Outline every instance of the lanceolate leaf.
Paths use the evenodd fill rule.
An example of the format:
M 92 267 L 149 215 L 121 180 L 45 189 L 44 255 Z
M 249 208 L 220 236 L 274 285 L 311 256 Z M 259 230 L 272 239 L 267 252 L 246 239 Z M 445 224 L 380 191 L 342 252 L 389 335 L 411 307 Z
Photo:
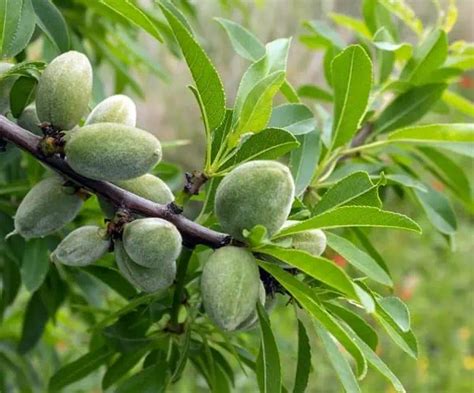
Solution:
M 274 108 L 268 126 L 271 127 L 282 128 L 290 132 L 294 135 L 299 135 L 308 133 L 314 130 L 316 126 L 316 121 L 313 114 L 308 107 L 303 104 L 285 104 Z
M 260 388 L 262 393 L 281 393 L 282 386 L 281 375 L 281 367 L 277 344 L 271 328 L 269 319 L 267 314 L 260 302 L 257 302 L 257 311 L 260 323 L 261 341 L 261 353 L 258 355 L 261 357 L 263 369 L 257 368 L 257 373 L 260 374 L 260 381 L 262 381 Z
M 356 206 L 343 206 L 326 212 L 281 230 L 275 237 L 277 238 L 313 229 L 322 228 L 353 227 L 378 227 L 407 230 L 421 233 L 421 230 L 417 223 L 406 216 L 401 214 L 382 210 L 374 207 Z
M 388 314 L 392 319 L 399 327 L 403 332 L 408 332 L 410 329 L 410 317 L 408 309 L 406 305 L 398 298 L 394 296 L 390 296 L 379 299 L 379 304 L 386 314 Z
M 376 331 L 372 328 L 370 324 L 366 322 L 363 318 L 348 309 L 338 305 L 331 303 L 325 303 L 325 307 L 332 313 L 349 325 L 354 331 L 368 346 L 374 350 L 376 350 L 378 343 L 378 337 Z
M 335 251 L 346 259 L 351 264 L 370 278 L 384 285 L 392 286 L 393 284 L 390 277 L 369 254 L 365 253 L 348 240 L 344 238 L 328 232 L 326 234 L 328 241 L 328 245 Z
M 27 304 L 23 320 L 21 338 L 18 347 L 18 351 L 23 354 L 32 349 L 40 339 L 42 335 L 47 322 L 49 318 L 48 310 L 41 296 L 40 290 L 36 290 L 30 298 Z
M 244 162 L 252 160 L 271 159 L 275 159 L 280 157 L 299 146 L 299 143 L 295 136 L 285 130 L 277 128 L 269 128 L 251 136 L 244 141 L 236 153 L 228 162 L 223 164 L 220 168 L 220 170 L 225 169 Z
M 303 135 L 299 135 L 296 137 L 301 146 L 291 152 L 289 166 L 295 182 L 295 195 L 300 196 L 310 184 L 313 176 L 314 171 L 318 162 L 321 150 L 320 134 L 316 129 L 311 132 Z
M 314 322 L 316 331 L 319 337 L 322 342 L 331 363 L 336 372 L 338 378 L 342 384 L 346 393 L 360 393 L 361 391 L 357 381 L 346 358 L 344 356 L 339 350 L 332 338 L 324 328 L 316 319 Z
M 163 40 L 160 34 L 159 30 L 152 20 L 148 17 L 146 13 L 144 12 L 131 1 L 129 0 L 100 0 L 100 2 L 108 7 L 118 14 L 144 30 L 159 41 L 162 42 Z
M 306 389 L 308 382 L 309 375 L 311 370 L 311 348 L 308 335 L 305 328 L 303 323 L 298 319 L 298 354 L 295 379 L 293 393 L 304 393 Z
M 180 46 L 200 95 L 205 112 L 207 122 L 211 131 L 222 123 L 226 112 L 225 105 L 225 97 L 223 85 L 215 68 L 211 61 L 192 34 L 176 15 L 179 12 L 169 2 L 159 4 Z
M 94 371 L 108 360 L 114 353 L 107 347 L 103 346 L 78 358 L 78 359 L 60 368 L 52 377 L 49 383 L 49 390 L 53 391 L 57 391 L 66 386 L 85 377 Z
M 428 218 L 435 228 L 446 235 L 451 235 L 455 233 L 457 229 L 457 222 L 455 213 L 448 198 L 443 194 L 431 188 L 426 192 L 421 192 L 415 189 L 414 194 L 425 212 Z
M 359 297 L 349 276 L 344 271 L 331 261 L 325 258 L 314 256 L 304 251 L 293 249 L 286 249 L 270 245 L 257 250 L 259 252 L 274 257 L 304 272 L 310 276 L 322 282 L 327 285 L 340 291 L 349 297 L 355 300 L 360 301 Z
M 429 143 L 433 144 L 454 142 L 459 143 L 474 143 L 474 124 L 450 123 L 452 124 L 440 124 L 424 125 L 408 127 L 395 131 L 387 136 L 390 141 L 395 141 L 417 143 Z
M 332 76 L 334 91 L 334 111 L 333 140 L 333 147 L 338 147 L 348 142 L 356 132 L 360 125 L 366 110 L 372 82 L 372 65 L 370 59 L 362 47 L 357 45 L 354 45 L 347 48 L 341 53 L 335 57 L 332 63 Z
M 26 243 L 26 247 L 23 253 L 23 258 L 20 270 L 23 282 L 28 291 L 33 292 L 40 287 L 44 280 L 48 271 L 50 262 L 49 260 L 48 243 L 42 239 L 31 239 Z
M 214 18 L 225 30 L 228 35 L 232 45 L 237 53 L 244 58 L 251 61 L 255 61 L 261 58 L 265 53 L 265 47 L 252 33 L 235 22 L 222 18 Z
M 359 376 L 362 377 L 366 374 L 366 362 L 359 348 L 354 343 L 351 337 L 340 325 L 319 303 L 310 287 L 300 281 L 290 274 L 273 264 L 261 261 L 258 261 L 259 265 L 273 276 L 282 286 L 286 288 L 293 297 L 315 318 L 340 342 L 356 361 Z
M 379 187 L 378 184 L 374 184 L 371 180 L 367 172 L 358 171 L 340 180 L 329 189 L 322 197 L 313 210 L 314 215 L 320 214 L 328 210 L 344 205 L 357 205 L 356 200 L 365 194 Z M 374 200 L 374 206 L 380 208 L 381 204 L 380 200 Z
M 323 101 L 330 102 L 334 99 L 331 93 L 318 86 L 314 85 L 303 85 L 298 88 L 298 94 L 300 97 L 309 98 L 311 99 Z
M 428 80 L 431 72 L 435 70 L 445 62 L 448 50 L 446 33 L 441 30 L 435 30 L 429 34 L 419 47 L 415 49 L 413 56 L 402 71 L 401 78 L 415 84 L 420 84 Z
M 386 107 L 374 123 L 374 132 L 379 133 L 386 132 L 412 124 L 422 118 L 433 106 L 440 98 L 447 86 L 444 84 L 428 84 L 422 86 L 414 87 L 400 95 Z
M 55 46 L 59 52 L 65 52 L 69 50 L 70 44 L 69 32 L 65 20 L 61 13 L 53 3 L 49 0 L 31 0 L 37 17 L 38 23 L 41 28 L 49 39 Z
M 30 0 L 0 0 L 0 58 L 13 57 L 22 51 L 27 45 L 34 32 L 35 26 L 35 16 L 33 6 Z

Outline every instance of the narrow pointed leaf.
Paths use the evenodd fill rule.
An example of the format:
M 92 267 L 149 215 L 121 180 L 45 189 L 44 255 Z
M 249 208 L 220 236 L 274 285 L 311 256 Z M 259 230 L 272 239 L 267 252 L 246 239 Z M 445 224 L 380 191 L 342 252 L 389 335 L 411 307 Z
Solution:
M 280 237 L 306 231 L 311 229 L 326 228 L 349 227 L 376 227 L 398 229 L 407 230 L 421 233 L 421 229 L 416 222 L 404 215 L 372 207 L 356 206 L 343 206 L 326 212 L 281 230 L 275 237 Z
M 283 104 L 273 109 L 271 117 L 268 126 L 270 127 L 281 128 L 290 132 L 294 135 L 300 135 L 308 133 L 312 131 L 316 128 L 316 121 L 312 112 L 305 104 Z
M 222 122 L 226 113 L 224 88 L 216 69 L 207 55 L 189 30 L 175 14 L 180 12 L 175 9 L 172 4 L 167 2 L 159 4 L 180 46 L 202 100 L 202 104 L 205 109 L 206 118 L 210 130 L 216 129 Z
M 333 137 L 333 148 L 340 146 L 350 141 L 358 129 L 366 111 L 372 83 L 372 64 L 370 59 L 362 47 L 357 45 L 354 45 L 347 48 L 333 59 L 331 67 L 334 92 L 334 114 Z
M 303 323 L 298 319 L 298 351 L 296 371 L 293 393 L 304 393 L 307 387 L 309 376 L 311 369 L 311 348 L 308 335 L 305 328 Z
M 392 319 L 400 328 L 402 331 L 407 332 L 410 330 L 410 317 L 408 309 L 406 305 L 398 298 L 394 296 L 384 297 L 379 300 L 379 304 L 383 309 Z
M 446 142 L 465 143 L 474 143 L 474 124 L 464 123 L 452 123 L 450 124 L 440 124 L 424 125 L 408 127 L 395 131 L 387 136 L 389 140 L 394 141 L 417 143 L 442 143 Z
M 32 0 L 32 2 L 37 18 L 39 25 L 48 38 L 55 46 L 60 53 L 68 51 L 70 47 L 70 40 L 69 33 L 66 22 L 60 11 L 58 9 L 50 0 Z
M 310 184 L 320 156 L 321 150 L 320 132 L 314 129 L 312 132 L 302 135 L 298 135 L 296 138 L 300 144 L 299 147 L 291 152 L 289 166 L 295 182 L 295 195 L 300 196 Z

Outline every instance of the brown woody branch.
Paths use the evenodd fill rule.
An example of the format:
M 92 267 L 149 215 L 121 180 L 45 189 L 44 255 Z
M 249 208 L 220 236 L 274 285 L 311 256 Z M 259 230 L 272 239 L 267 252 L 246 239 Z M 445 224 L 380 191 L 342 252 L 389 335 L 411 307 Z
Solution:
M 229 235 L 215 231 L 200 225 L 186 218 L 170 205 L 161 205 L 150 201 L 118 187 L 110 183 L 87 178 L 77 173 L 67 164 L 66 160 L 56 155 L 48 157 L 44 155 L 40 146 L 41 138 L 20 127 L 0 114 L 0 141 L 6 141 L 11 143 L 34 156 L 36 159 L 81 187 L 96 195 L 103 197 L 115 205 L 136 214 L 148 217 L 158 217 L 166 220 L 174 224 L 182 235 L 184 244 L 189 247 L 193 247 L 198 244 L 204 244 L 216 249 L 229 243 L 231 239 Z

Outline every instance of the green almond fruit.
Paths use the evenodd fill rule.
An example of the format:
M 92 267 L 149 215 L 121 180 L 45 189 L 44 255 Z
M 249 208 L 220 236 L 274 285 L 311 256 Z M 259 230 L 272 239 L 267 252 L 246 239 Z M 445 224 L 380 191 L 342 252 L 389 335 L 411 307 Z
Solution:
M 115 95 L 105 99 L 94 108 L 87 118 L 85 123 L 86 125 L 91 124 L 109 122 L 114 123 L 118 123 L 130 126 L 136 126 L 136 120 L 137 116 L 135 103 L 128 96 L 122 95 Z
M 15 232 L 27 239 L 46 236 L 62 228 L 74 219 L 83 205 L 83 201 L 77 194 L 69 192 L 70 190 L 63 186 L 64 180 L 58 177 L 54 176 L 41 181 L 32 188 L 25 197 L 19 206 L 16 213 L 14 221 L 15 227 Z
M 75 51 L 69 51 L 57 57 L 47 66 L 39 80 L 36 96 L 36 106 L 38 116 L 41 122 L 47 122 L 56 128 L 62 130 L 69 130 L 78 124 L 87 111 L 92 89 L 92 67 L 88 59 L 85 55 Z
M 175 262 L 181 252 L 182 244 L 181 234 L 173 224 L 160 218 L 145 218 L 136 220 L 125 225 L 122 238 L 123 245 L 127 253 L 134 262 L 141 266 L 149 268 L 157 268 L 160 266 Z
M 265 226 L 270 237 L 279 230 L 289 215 L 294 197 L 295 188 L 293 179 L 287 167 L 275 161 L 262 160 L 245 163 L 232 170 L 222 181 L 217 188 L 215 202 L 215 211 L 223 230 L 239 240 L 244 241 L 243 230 L 250 230 L 257 225 Z
M 134 127 L 113 123 L 98 123 L 89 125 L 71 133 L 68 137 L 66 142 L 65 151 L 68 163 L 75 171 L 86 177 L 98 180 L 118 181 L 135 178 L 143 175 L 153 168 L 161 159 L 161 145 L 157 138 L 150 133 Z
M 77 229 L 68 234 L 61 242 L 53 252 L 50 257 L 53 262 L 57 262 L 71 266 L 86 266 L 93 263 L 98 260 L 108 252 L 111 241 L 105 238 L 100 227 L 90 225 L 92 226 L 84 226 Z
M 131 283 L 142 291 L 147 292 L 154 292 L 168 288 L 172 285 L 176 275 L 176 263 L 173 261 L 161 264 L 158 268 L 146 268 L 139 265 L 134 262 L 127 253 L 124 248 L 122 242 L 118 241 L 115 241 L 115 256 L 118 267 L 123 276 Z
M 258 319 L 258 315 L 257 311 L 255 307 L 253 312 L 235 329 L 244 331 L 246 330 L 250 330 L 256 327 L 257 325 Z M 259 301 L 262 306 L 266 306 L 266 298 L 267 298 L 265 289 L 263 284 L 260 280 L 259 293 Z
M 259 271 L 254 257 L 251 252 L 243 248 L 231 246 L 226 246 L 215 251 L 204 265 L 201 280 L 201 291 L 203 303 L 207 314 L 214 323 L 221 328 L 228 331 L 236 330 L 252 313 L 255 309 L 256 303 L 259 297 L 260 287 Z
M 174 200 L 174 196 L 172 192 L 165 182 L 156 176 L 149 174 L 145 174 L 145 175 L 132 179 L 114 182 L 114 184 L 141 197 L 142 197 L 156 203 L 163 204 L 168 204 Z M 110 218 L 114 216 L 116 211 L 114 206 L 102 198 L 99 198 L 99 204 L 106 217 Z
M 291 239 L 291 247 L 297 249 L 305 251 L 314 256 L 320 256 L 325 251 L 327 244 L 327 240 L 326 236 L 322 230 L 318 229 L 314 229 L 302 232 L 281 238 L 280 241 L 286 241 L 287 239 Z M 288 220 L 283 227 L 284 228 L 294 225 L 298 223 L 298 221 L 292 220 Z
M 43 135 L 42 131 L 40 127 L 40 121 L 37 114 L 35 105 L 31 104 L 25 108 L 17 120 L 17 124 L 21 127 L 37 135 Z

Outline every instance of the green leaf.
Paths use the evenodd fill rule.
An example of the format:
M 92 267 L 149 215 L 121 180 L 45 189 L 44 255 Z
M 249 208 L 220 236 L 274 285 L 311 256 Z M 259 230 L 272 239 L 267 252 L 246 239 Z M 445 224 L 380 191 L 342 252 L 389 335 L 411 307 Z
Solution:
M 431 223 L 432 223 L 434 227 L 442 233 L 447 235 L 451 235 L 455 233 L 457 229 L 457 222 L 455 213 L 447 197 L 443 194 L 431 188 L 429 188 L 428 192 L 421 192 L 417 190 L 414 191 L 414 195 L 421 205 Z
M 303 323 L 298 319 L 298 351 L 296 371 L 294 383 L 293 393 L 304 393 L 307 387 L 309 376 L 311 369 L 311 348 L 308 335 L 305 328 Z
M 57 391 L 64 387 L 85 377 L 94 371 L 108 360 L 114 353 L 106 346 L 102 346 L 80 357 L 74 361 L 60 368 L 51 378 L 49 382 L 49 390 L 53 391 Z
M 376 332 L 369 323 L 368 324 L 365 320 L 355 313 L 348 309 L 332 303 L 325 303 L 325 307 L 333 314 L 348 324 L 351 328 L 368 346 L 374 350 L 376 350 L 378 343 L 378 337 Z
M 115 391 L 117 393 L 132 393 L 136 392 L 147 393 L 164 393 L 168 384 L 169 375 L 166 362 L 159 362 L 149 367 L 143 369 L 120 384 Z
M 376 227 L 406 230 L 422 233 L 417 223 L 408 217 L 401 214 L 382 210 L 374 207 L 356 206 L 342 206 L 328 211 L 294 225 L 287 227 L 279 232 L 275 237 L 277 238 L 313 229 L 324 228 L 351 227 Z
M 320 339 L 327 354 L 331 364 L 336 372 L 338 378 L 342 384 L 346 393 L 360 393 L 361 391 L 357 381 L 346 358 L 340 351 L 333 339 L 324 328 L 317 320 L 314 320 L 315 329 Z
M 48 314 L 48 310 L 42 298 L 40 291 L 38 290 L 33 293 L 27 304 L 23 319 L 21 337 L 18 346 L 18 351 L 22 354 L 24 354 L 32 349 L 37 343 L 41 337 L 49 317 Z
M 258 252 L 278 259 L 300 270 L 315 279 L 341 292 L 350 298 L 357 301 L 361 301 L 349 276 L 338 266 L 326 258 L 314 256 L 304 251 L 293 249 L 288 249 L 270 245 L 258 249 Z
M 414 188 L 422 192 L 426 192 L 427 191 L 427 187 L 421 182 L 410 176 L 405 174 L 400 174 L 396 173 L 398 174 L 391 174 L 385 175 L 385 177 L 389 182 L 393 182 L 409 188 Z
M 281 367 L 279 354 L 277 345 L 271 328 L 269 319 L 267 314 L 260 302 L 257 302 L 257 311 L 260 323 L 261 340 L 261 344 L 259 357 L 261 357 L 263 369 L 257 367 L 257 374 L 262 382 L 259 390 L 263 393 L 281 393 L 282 386 L 281 375 Z
M 300 86 L 297 91 L 299 96 L 301 97 L 328 102 L 332 102 L 334 96 L 329 92 L 320 87 L 315 85 L 306 84 Z
M 17 119 L 21 114 L 26 106 L 33 101 L 35 92 L 36 91 L 37 81 L 36 79 L 29 77 L 19 77 L 14 83 L 10 92 L 10 106 L 12 114 Z
M 243 142 L 233 157 L 219 168 L 220 170 L 229 168 L 241 163 L 252 160 L 275 159 L 280 157 L 299 146 L 299 143 L 295 136 L 283 129 L 275 128 L 268 128 L 256 134 L 252 135 Z
M 455 109 L 461 113 L 474 118 L 474 103 L 462 96 L 452 91 L 446 90 L 442 96 L 442 100 L 447 104 Z
M 366 275 L 371 279 L 385 285 L 390 286 L 394 285 L 390 277 L 369 254 L 365 253 L 348 240 L 344 238 L 328 232 L 326 233 L 328 244 L 332 249 L 345 258 L 348 262 Z
M 372 35 L 367 27 L 364 22 L 360 20 L 347 15 L 331 12 L 329 16 L 335 23 L 339 25 L 347 28 L 356 32 L 360 34 L 364 37 L 370 39 L 372 38 Z
M 247 96 L 239 113 L 234 127 L 234 131 L 231 135 L 235 144 L 240 138 L 240 136 L 247 132 L 259 132 L 267 125 L 271 115 L 273 98 L 280 88 L 285 79 L 285 71 L 278 71 L 269 75 L 257 83 Z
M 407 127 L 393 132 L 388 135 L 388 140 L 400 142 L 421 143 L 421 144 L 426 143 L 434 144 L 447 142 L 466 143 L 474 143 L 474 124 L 466 123 L 452 123 L 450 124 L 436 124 Z
M 367 367 L 366 362 L 359 348 L 354 343 L 352 338 L 340 325 L 320 304 L 311 288 L 293 276 L 277 266 L 273 264 L 261 261 L 258 261 L 259 266 L 271 274 L 301 305 L 305 309 L 325 327 L 353 357 L 357 364 L 358 373 L 362 377 L 365 375 Z
M 399 0 L 395 1 L 387 0 L 379 0 L 382 5 L 393 14 L 399 18 L 412 30 L 419 35 L 423 32 L 423 26 L 421 20 L 417 18 L 415 13 L 406 2 L 405 0 Z
M 372 83 L 372 64 L 370 59 L 362 47 L 358 45 L 351 45 L 335 57 L 331 64 L 334 93 L 334 113 L 333 136 L 333 148 L 340 146 L 350 141 L 358 129 L 366 111 Z
M 237 145 L 241 135 L 246 132 L 245 128 L 250 126 L 249 130 L 255 132 L 261 130 L 267 123 L 270 117 L 273 97 L 284 82 L 288 52 L 290 43 L 290 39 L 278 39 L 267 44 L 266 49 L 265 56 L 251 64 L 243 76 L 238 89 L 235 102 L 232 124 L 233 124 L 232 143 L 232 147 Z M 253 121 L 258 120 L 257 124 L 248 124 L 251 116 Z
M 265 47 L 251 32 L 235 22 L 222 18 L 214 18 L 224 29 L 228 35 L 228 36 L 235 51 L 243 58 L 251 61 L 255 61 L 261 58 L 265 53 Z
M 68 51 L 70 47 L 70 40 L 69 33 L 66 22 L 60 11 L 58 9 L 50 0 L 31 0 L 37 17 L 38 24 L 51 42 L 60 53 Z
M 131 370 L 145 355 L 149 349 L 145 347 L 145 349 L 122 354 L 108 367 L 102 379 L 102 389 L 104 390 L 108 388 L 125 376 L 127 372 Z
M 22 51 L 26 47 L 32 36 L 35 28 L 35 16 L 33 6 L 30 0 L 0 0 L 0 58 L 6 58 L 13 57 Z
M 142 11 L 139 7 L 129 0 L 100 0 L 100 2 L 121 16 L 129 21 L 133 24 L 143 29 L 153 37 L 159 41 L 163 42 L 160 32 L 155 23 L 150 19 L 146 13 Z
M 396 344 L 407 354 L 416 359 L 418 355 L 418 345 L 415 336 L 411 330 L 406 332 L 403 331 L 394 320 L 391 315 L 386 312 L 379 303 L 380 297 L 374 295 L 374 293 L 362 282 L 359 284 L 365 289 L 367 293 L 371 294 L 376 305 L 376 311 L 375 316 L 377 320 L 394 342 Z
M 357 199 L 377 189 L 379 185 L 372 182 L 367 172 L 357 171 L 343 178 L 336 183 L 323 195 L 321 199 L 316 205 L 313 210 L 314 215 L 320 214 L 328 210 L 344 205 L 358 205 Z M 373 206 L 381 208 L 381 200 L 377 198 L 373 200 Z
M 448 45 L 446 33 L 442 30 L 435 30 L 430 33 L 415 51 L 403 70 L 400 76 L 400 79 L 408 81 L 414 84 L 422 84 L 429 80 L 430 74 L 444 63 L 447 57 L 448 49 Z
M 363 340 L 356 336 L 354 339 L 361 349 L 365 357 L 370 365 L 374 368 L 390 382 L 394 388 L 396 392 L 401 393 L 406 393 L 406 391 L 402 384 L 394 373 L 390 369 L 377 355 L 374 351 L 376 350 L 369 347 Z
M 374 123 L 374 132 L 379 133 L 386 132 L 412 124 L 421 119 L 433 106 L 440 98 L 447 86 L 444 84 L 428 84 L 426 85 L 414 87 L 396 97 L 383 111 Z
M 463 167 L 446 155 L 437 150 L 430 147 L 419 147 L 418 150 L 428 159 L 424 163 L 430 171 L 453 191 L 453 194 L 466 203 L 468 206 L 472 204 L 472 191 L 469 178 L 466 174 Z
M 19 270 L 17 264 L 10 258 L 3 256 L 2 283 L 0 303 L 0 322 L 2 321 L 4 313 L 8 306 L 13 303 L 17 295 L 21 285 L 21 278 Z
M 304 36 L 300 37 L 300 40 L 308 45 L 313 48 L 328 48 L 332 46 L 341 49 L 345 46 L 345 42 L 335 30 L 328 25 L 325 21 L 320 20 L 304 21 L 303 26 L 309 30 L 312 34 L 309 36 Z
M 92 265 L 81 268 L 82 270 L 93 276 L 99 280 L 103 282 L 115 291 L 125 299 L 129 299 L 136 295 L 137 291 L 118 271 L 112 268 L 107 267 L 98 265 Z
M 365 233 L 361 229 L 357 228 L 352 228 L 351 231 L 355 236 L 359 243 L 372 258 L 378 263 L 381 268 L 385 270 L 385 271 L 390 277 L 390 272 L 386 262 L 380 254 L 375 248 Z
M 22 278 L 22 281 L 28 291 L 33 292 L 39 288 L 43 282 L 48 272 L 50 263 L 49 259 L 48 244 L 44 239 L 32 239 L 27 242 L 24 250 L 22 262 L 20 270 Z
M 210 130 L 214 129 L 220 125 L 224 119 L 225 113 L 225 98 L 224 89 L 221 81 L 216 69 L 207 55 L 188 29 L 176 15 L 179 11 L 170 3 L 159 3 L 163 13 L 168 21 L 179 44 L 201 97 L 207 120 Z
M 316 121 L 312 112 L 306 105 L 291 103 L 289 104 L 284 104 L 274 108 L 269 122 L 268 127 L 281 128 L 290 132 L 294 135 L 300 135 L 308 133 L 314 130 L 316 126 Z
M 409 311 L 407 307 L 399 298 L 394 296 L 390 296 L 379 299 L 379 304 L 382 308 L 392 319 L 399 327 L 403 332 L 408 332 L 410 329 L 410 318 Z
M 296 137 L 301 146 L 291 152 L 289 165 L 295 184 L 295 195 L 300 196 L 310 184 L 320 156 L 321 148 L 320 134 L 316 129 L 311 132 L 303 135 L 299 135 Z

